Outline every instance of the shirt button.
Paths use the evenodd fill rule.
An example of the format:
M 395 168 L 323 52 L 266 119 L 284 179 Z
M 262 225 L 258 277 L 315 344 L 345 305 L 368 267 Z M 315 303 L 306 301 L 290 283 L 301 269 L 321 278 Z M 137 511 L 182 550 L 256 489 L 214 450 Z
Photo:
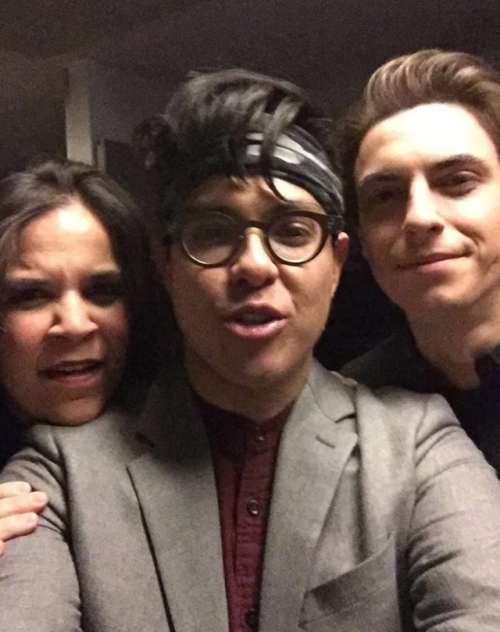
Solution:
M 252 629 L 257 629 L 258 627 L 258 610 L 255 608 L 250 608 L 245 614 L 245 622 L 248 627 Z
M 254 436 L 254 439 L 256 443 L 263 443 L 265 440 L 265 436 L 263 432 L 261 431 L 257 431 Z
M 247 504 L 246 509 L 247 507 L 247 513 L 251 516 L 258 516 L 260 512 L 260 506 L 257 500 L 250 500 Z

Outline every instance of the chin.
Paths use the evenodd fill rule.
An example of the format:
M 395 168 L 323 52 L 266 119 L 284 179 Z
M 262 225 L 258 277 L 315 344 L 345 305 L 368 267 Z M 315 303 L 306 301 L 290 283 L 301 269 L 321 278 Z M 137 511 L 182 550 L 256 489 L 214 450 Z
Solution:
M 100 400 L 93 400 L 84 402 L 73 402 L 64 407 L 54 410 L 52 415 L 47 415 L 46 422 L 54 425 L 65 426 L 78 426 L 83 425 L 97 418 L 103 410 L 105 404 Z
M 409 299 L 398 301 L 393 301 L 408 315 L 419 315 L 423 316 L 437 312 L 465 307 L 474 301 L 460 293 L 440 289 L 438 290 L 431 290 L 424 293 L 416 293 Z

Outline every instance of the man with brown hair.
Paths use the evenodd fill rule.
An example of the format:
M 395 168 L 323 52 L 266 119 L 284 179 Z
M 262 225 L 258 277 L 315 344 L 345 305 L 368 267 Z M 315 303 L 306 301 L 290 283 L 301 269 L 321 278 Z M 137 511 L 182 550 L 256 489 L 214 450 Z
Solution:
M 33 427 L 29 446 L 8 464 L 0 480 L 21 479 L 48 493 L 50 501 L 34 534 L 8 542 L 0 564 L 0 630 L 50 632 L 74 630 L 136 632 L 283 632 L 340 630 L 362 632 L 497 632 L 500 628 L 500 488 L 492 470 L 464 434 L 443 398 L 389 390 L 379 395 L 327 371 L 313 360 L 313 347 L 323 329 L 347 251 L 342 191 L 324 115 L 297 87 L 280 80 L 236 69 L 194 77 L 181 86 L 153 127 L 148 163 L 156 165 L 165 190 L 161 274 L 175 313 L 181 354 L 158 378 L 140 411 L 111 410 L 95 422 L 77 428 Z
M 447 397 L 464 428 L 499 472 L 500 459 L 500 75 L 481 59 L 464 53 L 426 50 L 389 61 L 371 76 L 360 102 L 355 105 L 346 121 L 343 150 L 352 223 L 357 224 L 364 253 L 381 288 L 405 313 L 408 327 L 346 367 L 345 373 L 373 386 L 397 385 L 421 392 L 439 392 Z

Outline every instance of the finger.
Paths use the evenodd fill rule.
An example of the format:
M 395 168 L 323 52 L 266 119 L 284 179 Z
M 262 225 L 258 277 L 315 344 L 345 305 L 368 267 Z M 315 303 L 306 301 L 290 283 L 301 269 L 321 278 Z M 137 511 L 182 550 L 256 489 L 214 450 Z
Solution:
M 6 498 L 17 495 L 29 493 L 31 491 L 31 487 L 28 483 L 20 481 L 16 481 L 14 482 L 9 482 L 0 484 L 0 499 Z
M 48 501 L 48 496 L 43 492 L 32 492 L 6 498 L 0 500 L 0 519 L 17 514 L 25 514 L 31 512 L 37 513 L 44 508 Z
M 11 516 L 0 519 L 0 542 L 3 542 L 11 538 L 31 533 L 34 530 L 38 523 L 38 514 L 30 512 L 25 514 Z

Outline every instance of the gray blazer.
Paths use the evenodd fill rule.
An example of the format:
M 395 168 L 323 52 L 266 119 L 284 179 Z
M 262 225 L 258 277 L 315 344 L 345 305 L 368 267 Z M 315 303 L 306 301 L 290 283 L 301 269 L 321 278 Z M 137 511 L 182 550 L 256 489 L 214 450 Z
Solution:
M 308 383 L 295 406 L 280 445 L 265 553 L 260 620 L 260 632 L 391 632 L 421 630 L 437 632 L 498 632 L 500 628 L 500 487 L 493 472 L 456 423 L 443 399 L 390 390 L 375 396 L 363 387 L 350 386 L 315 364 Z M 170 374 L 154 386 L 139 419 L 113 410 L 95 422 L 79 428 L 35 427 L 28 447 L 7 466 L 1 480 L 24 479 L 49 493 L 51 501 L 35 534 L 9 542 L 0 563 L 0 632 L 228 632 L 217 496 L 208 442 L 183 377 Z

